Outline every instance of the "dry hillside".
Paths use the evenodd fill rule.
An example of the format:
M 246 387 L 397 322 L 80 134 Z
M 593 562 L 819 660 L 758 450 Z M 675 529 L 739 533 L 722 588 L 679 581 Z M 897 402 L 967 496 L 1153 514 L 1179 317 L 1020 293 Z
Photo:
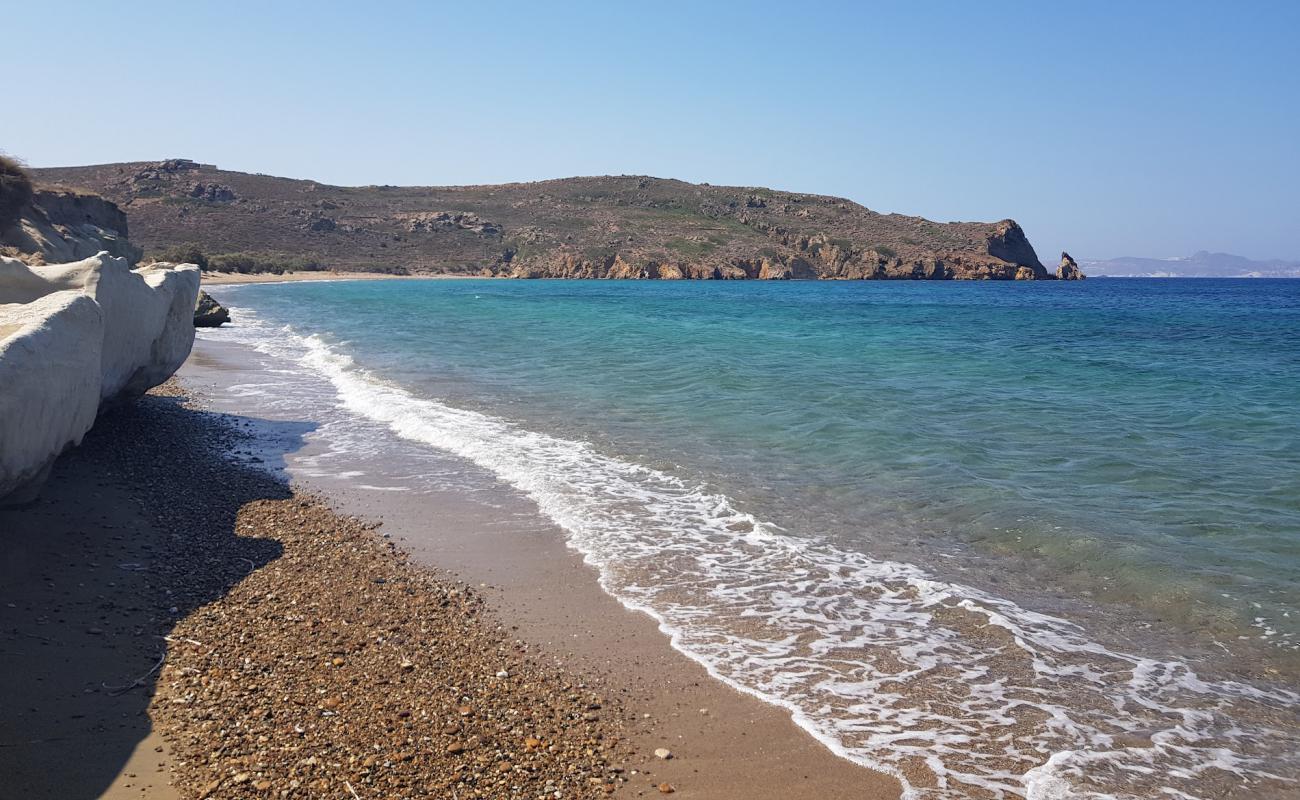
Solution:
M 1045 270 L 1020 227 L 1012 219 L 994 223 L 938 223 L 918 217 L 878 213 L 845 199 L 757 188 L 725 187 L 640 176 L 581 177 L 530 183 L 461 187 L 333 186 L 310 181 L 228 171 L 182 159 L 164 161 L 31 170 L 39 182 L 94 191 L 119 204 L 129 215 L 134 242 L 153 252 L 192 243 L 215 260 L 243 270 L 273 265 L 310 265 L 336 269 L 503 275 L 520 277 L 1049 279 L 1055 276 Z

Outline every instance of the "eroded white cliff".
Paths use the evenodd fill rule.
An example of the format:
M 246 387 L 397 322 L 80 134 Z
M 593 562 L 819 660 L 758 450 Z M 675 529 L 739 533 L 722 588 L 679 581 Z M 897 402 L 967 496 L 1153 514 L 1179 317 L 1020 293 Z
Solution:
M 0 305 L 0 498 L 10 494 L 9 502 L 23 502 L 39 484 L 55 458 L 67 448 L 78 444 L 95 419 L 99 405 L 101 348 L 103 336 L 103 313 L 92 298 L 75 291 L 59 291 L 23 304 Z
M 104 252 L 76 263 L 31 267 L 13 259 L 0 257 L 0 503 L 25 500 L 60 453 L 78 443 L 93 423 L 99 408 L 135 397 L 167 379 L 187 358 L 194 340 L 193 311 L 199 287 L 199 269 L 193 265 L 158 264 L 132 271 L 128 262 Z
M 48 264 L 69 262 L 90 257 L 102 251 L 125 258 L 133 264 L 139 260 L 142 251 L 128 241 L 126 215 L 114 204 L 96 195 L 55 188 L 42 188 L 34 191 L 31 201 L 20 210 L 17 218 L 0 227 L 0 244 L 8 245 L 22 253 L 31 254 L 24 260 Z

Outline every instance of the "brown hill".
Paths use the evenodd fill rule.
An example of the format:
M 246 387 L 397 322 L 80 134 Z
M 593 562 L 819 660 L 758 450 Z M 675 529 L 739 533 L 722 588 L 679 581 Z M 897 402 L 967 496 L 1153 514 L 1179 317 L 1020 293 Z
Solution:
M 1012 219 L 994 223 L 938 223 L 917 217 L 878 213 L 845 199 L 748 187 L 723 187 L 641 176 L 583 177 L 528 183 L 461 187 L 332 186 L 311 181 L 226 171 L 179 158 L 166 161 L 31 170 L 38 182 L 92 190 L 119 204 L 129 214 L 133 240 L 150 252 L 191 242 L 208 254 L 251 254 L 244 259 L 214 258 L 214 263 L 254 269 L 267 264 L 313 264 L 335 269 L 548 277 L 639 278 L 812 278 L 1051 279 L 1019 226 Z

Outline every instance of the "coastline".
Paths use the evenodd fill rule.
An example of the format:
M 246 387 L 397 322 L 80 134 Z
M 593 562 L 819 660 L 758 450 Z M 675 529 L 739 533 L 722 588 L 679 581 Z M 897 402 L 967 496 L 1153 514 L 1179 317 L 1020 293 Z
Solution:
M 398 504 L 375 505 L 386 516 L 382 529 L 333 514 L 362 507 L 349 497 L 316 498 L 285 487 L 249 456 L 260 421 L 197 410 L 172 383 L 101 420 L 82 446 L 61 460 L 42 500 L 32 508 L 0 512 L 0 523 L 17 533 L 5 563 L 0 624 L 7 674 L 25 677 L 5 685 L 4 707 L 21 709 L 4 720 L 0 769 L 26 797 L 232 797 L 355 789 L 362 797 L 457 788 L 459 797 L 538 796 L 537 790 L 569 797 L 658 794 L 663 783 L 682 797 L 897 798 L 896 783 L 836 757 L 793 725 L 785 712 L 723 686 L 671 647 L 649 618 L 625 610 L 598 588 L 593 572 L 558 541 L 530 537 L 523 547 L 501 547 L 506 532 L 460 514 L 454 505 L 417 508 L 399 523 Z M 378 639 L 399 642 L 404 659 L 385 652 L 365 621 L 392 602 L 378 603 L 389 584 L 406 586 L 405 597 L 383 621 Z M 431 520 L 439 538 L 405 543 L 413 564 L 384 537 L 413 532 L 416 519 Z M 497 709 L 462 752 L 450 753 L 449 726 L 469 727 L 489 707 Z M 535 753 L 514 721 L 521 708 L 548 726 Z M 399 691 L 408 659 L 416 675 L 436 675 L 431 684 Z M 460 592 L 451 617 L 423 625 Z M 500 671 L 492 646 L 515 650 Z M 281 457 L 300 444 L 306 425 L 288 439 Z M 454 566 L 461 581 L 446 579 L 433 565 Z M 443 705 L 462 702 L 473 707 L 468 717 Z M 303 605 L 318 609 L 317 623 L 304 622 Z M 394 736 L 377 754 L 366 743 Z M 187 367 L 181 378 L 191 387 L 200 382 Z M 674 752 L 670 761 L 652 755 L 660 746 Z
M 600 587 L 597 571 L 566 545 L 564 532 L 540 516 L 531 502 L 490 487 L 476 487 L 474 499 L 453 488 L 432 497 L 371 487 L 348 475 L 330 479 L 300 468 L 320 455 L 320 445 L 309 440 L 290 453 L 279 450 L 285 425 L 300 427 L 303 421 L 272 420 L 268 440 L 276 447 L 271 453 L 252 447 L 245 456 L 290 474 L 295 482 L 320 492 L 334 511 L 379 523 L 384 534 L 425 568 L 447 573 L 481 592 L 507 629 L 546 657 L 606 686 L 608 694 L 626 698 L 633 722 L 625 733 L 638 755 L 630 764 L 641 783 L 631 782 L 621 793 L 657 795 L 657 784 L 667 780 L 678 796 L 740 800 L 813 796 L 835 800 L 892 800 L 902 793 L 896 780 L 841 758 L 794 723 L 788 711 L 732 688 L 710 676 L 705 668 L 676 649 L 654 619 L 625 607 Z M 199 338 L 193 355 L 176 378 L 214 410 L 238 408 L 240 390 L 251 378 L 243 347 Z M 674 753 L 669 761 L 652 757 L 659 747 Z
M 205 271 L 202 276 L 203 284 L 207 286 L 297 282 L 309 281 L 398 280 L 453 280 L 483 277 L 476 275 L 426 274 L 408 275 L 368 272 L 313 271 L 284 272 L 280 274 L 268 273 L 230 273 Z
M 61 461 L 44 498 L 31 508 L 4 510 L 0 522 L 13 535 L 4 564 L 5 709 L 0 767 L 9 789 L 28 797 L 166 797 L 329 796 L 359 792 L 381 797 L 452 791 L 463 797 L 529 796 L 555 792 L 574 797 L 604 796 L 625 779 L 624 707 L 559 666 L 542 663 L 510 641 L 474 590 L 410 565 L 368 524 L 334 515 L 321 502 L 228 455 L 249 438 L 237 419 L 196 410 L 171 382 L 102 419 L 82 446 Z

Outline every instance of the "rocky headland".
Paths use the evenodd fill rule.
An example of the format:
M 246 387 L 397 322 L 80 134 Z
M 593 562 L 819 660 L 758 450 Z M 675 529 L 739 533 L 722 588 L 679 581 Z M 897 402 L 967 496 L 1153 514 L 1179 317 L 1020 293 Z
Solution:
M 1043 264 L 1016 221 L 939 223 L 918 217 L 878 213 L 846 199 L 753 187 L 724 187 L 643 176 L 580 177 L 530 183 L 454 187 L 342 186 L 226 170 L 185 159 L 32 170 L 39 182 L 103 194 L 130 214 L 134 239 L 154 254 L 185 242 L 211 257 L 213 268 L 240 271 L 294 268 L 294 264 L 337 270 L 456 274 L 526 278 L 733 279 L 849 279 L 1051 280 L 1080 274 L 1076 270 L 1052 273 Z

